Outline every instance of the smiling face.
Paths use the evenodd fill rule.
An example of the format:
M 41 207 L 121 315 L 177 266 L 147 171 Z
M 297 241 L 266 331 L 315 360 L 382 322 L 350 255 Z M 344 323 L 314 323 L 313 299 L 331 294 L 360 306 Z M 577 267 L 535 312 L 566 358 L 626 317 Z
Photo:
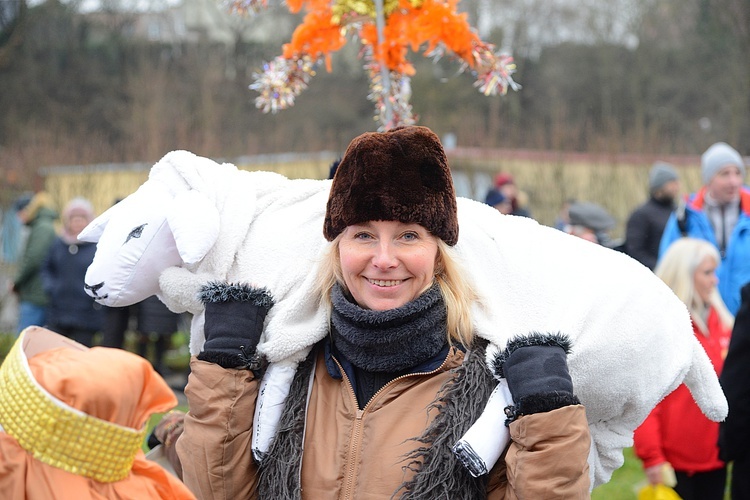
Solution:
M 349 226 L 344 230 L 339 246 L 339 254 L 342 274 L 345 284 L 352 296 L 359 306 L 373 310 L 386 310 L 400 307 L 419 296 L 431 285 L 435 274 L 435 265 L 438 252 L 437 238 L 421 225 L 412 223 L 408 224 L 395 221 L 371 221 Z
M 711 294 L 713 290 L 718 284 L 718 279 L 716 275 L 717 262 L 712 256 L 706 256 L 697 267 L 694 274 L 694 284 L 696 293 L 705 304 L 709 303 Z

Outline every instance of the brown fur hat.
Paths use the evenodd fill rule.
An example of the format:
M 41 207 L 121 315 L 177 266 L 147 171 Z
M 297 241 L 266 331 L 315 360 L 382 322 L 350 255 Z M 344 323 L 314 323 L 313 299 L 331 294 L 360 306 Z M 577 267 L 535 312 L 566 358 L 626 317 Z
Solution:
M 430 129 L 421 126 L 397 127 L 387 132 L 365 133 L 355 138 L 349 145 L 336 171 L 330 192 L 324 224 L 324 236 L 330 241 L 340 234 L 347 226 L 373 220 L 394 220 L 406 223 L 418 223 L 449 245 L 455 245 L 458 239 L 458 227 L 456 197 L 446 155 L 438 138 Z

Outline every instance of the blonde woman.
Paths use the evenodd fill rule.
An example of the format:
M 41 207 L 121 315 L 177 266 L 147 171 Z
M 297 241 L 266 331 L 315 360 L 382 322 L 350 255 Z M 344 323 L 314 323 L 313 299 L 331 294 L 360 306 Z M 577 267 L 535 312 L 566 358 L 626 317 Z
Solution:
M 454 456 L 453 446 L 483 411 L 495 383 L 485 363 L 485 342 L 475 336 L 470 311 L 477 296 L 450 254 L 459 237 L 456 198 L 445 154 L 437 136 L 425 127 L 405 127 L 382 133 L 366 133 L 352 141 L 335 173 L 322 232 L 332 245 L 321 275 L 321 297 L 330 309 L 330 333 L 297 368 L 272 447 L 255 462 L 251 454 L 251 433 L 261 422 L 252 422 L 259 381 L 255 352 L 266 313 L 274 304 L 269 291 L 245 285 L 214 283 L 203 288 L 206 341 L 202 352 L 191 361 L 191 373 L 186 393 L 191 409 L 184 419 L 184 432 L 175 443 L 185 482 L 199 498 L 322 499 L 448 498 L 452 499 L 589 498 L 588 456 L 591 442 L 584 408 L 575 395 L 566 360 L 570 345 L 566 338 L 555 334 L 511 340 L 496 365 L 507 381 L 513 403 L 505 408 L 506 424 L 498 422 L 497 434 L 508 426 L 511 440 L 502 459 L 488 465 L 468 448 Z
M 719 459 L 718 440 L 719 424 L 709 420 L 703 415 L 686 387 L 681 385 L 658 405 L 635 432 L 635 452 L 641 460 L 650 483 L 655 484 L 662 483 L 664 466 L 668 463 L 675 471 L 677 482 L 675 489 L 683 500 L 723 500 L 726 477 L 726 464 Z M 722 369 L 727 352 L 734 319 L 718 293 L 716 270 L 721 257 L 714 246 L 706 241 L 692 238 L 682 238 L 670 246 L 657 265 L 655 272 L 687 306 L 691 316 L 695 334 L 711 360 L 718 376 Z

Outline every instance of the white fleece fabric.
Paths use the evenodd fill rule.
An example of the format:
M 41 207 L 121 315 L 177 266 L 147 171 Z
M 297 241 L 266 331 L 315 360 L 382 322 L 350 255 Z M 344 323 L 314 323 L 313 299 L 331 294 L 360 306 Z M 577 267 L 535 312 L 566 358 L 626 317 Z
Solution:
M 568 362 L 576 393 L 586 408 L 592 439 L 590 458 L 592 487 L 608 481 L 613 471 L 623 464 L 622 449 L 632 445 L 632 433 L 656 404 L 681 383 L 686 383 L 703 412 L 714 421 L 722 420 L 729 410 L 710 361 L 695 338 L 686 307 L 655 274 L 628 256 L 541 225 L 531 219 L 504 215 L 480 202 L 458 198 L 459 240 L 454 249 L 483 301 L 473 309 L 476 334 L 489 340 L 488 360 L 512 338 L 533 332 L 566 334 L 574 344 Z M 185 151 L 170 152 L 154 166 L 147 182 L 134 195 L 139 204 L 147 203 L 162 212 L 170 199 L 185 191 L 197 191 L 216 207 L 218 227 L 213 245 L 206 250 L 188 251 L 191 239 L 197 247 L 206 246 L 199 225 L 181 224 L 180 256 L 206 254 L 194 263 L 175 264 L 172 250 L 146 245 L 140 258 L 150 263 L 146 266 L 131 257 L 122 262 L 114 244 L 99 249 L 85 280 L 88 286 L 103 283 L 110 297 L 126 296 L 130 304 L 145 298 L 115 290 L 141 281 L 158 280 L 160 298 L 175 312 L 189 311 L 194 314 L 190 344 L 191 354 L 199 353 L 204 342 L 202 309 L 196 291 L 209 280 L 247 283 L 268 288 L 277 302 L 269 313 L 259 349 L 271 362 L 293 368 L 328 331 L 327 313 L 313 292 L 320 254 L 328 247 L 321 230 L 331 181 L 291 180 L 274 173 L 241 171 L 229 164 L 219 164 Z M 90 240 L 105 239 L 111 231 L 119 243 L 137 222 L 125 210 L 90 224 L 87 231 Z M 129 305 L 121 301 L 105 299 L 100 302 L 112 306 Z M 160 254 L 171 256 L 160 265 Z M 263 427 L 273 429 L 273 418 Z M 284 397 L 283 386 L 276 391 Z
M 622 449 L 632 445 L 632 433 L 656 404 L 684 381 L 704 413 L 714 421 L 725 419 L 728 407 L 709 359 L 695 338 L 687 309 L 668 287 L 647 268 L 628 256 L 539 224 L 528 218 L 501 215 L 476 201 L 459 200 L 459 241 L 456 246 L 485 304 L 485 308 L 475 308 L 476 333 L 490 341 L 488 360 L 512 337 L 530 332 L 561 333 L 569 336 L 573 345 L 568 361 L 575 392 L 585 406 L 592 436 L 591 472 L 593 486 L 607 482 L 613 471 L 623 464 Z
M 203 306 L 198 298 L 199 287 L 213 280 L 247 283 L 268 288 L 277 302 L 267 316 L 265 333 L 259 347 L 263 353 L 268 347 L 270 359 L 292 363 L 304 358 L 310 346 L 310 337 L 322 338 L 327 328 L 325 314 L 312 290 L 318 258 L 326 242 L 322 236 L 322 213 L 319 207 L 326 204 L 330 180 L 291 180 L 276 173 L 241 171 L 231 164 L 221 164 L 185 151 L 174 151 L 166 155 L 152 167 L 147 181 L 134 193 L 95 219 L 81 234 L 81 240 L 98 242 L 97 252 L 84 280 L 88 287 L 97 287 L 95 292 L 88 290 L 101 304 L 112 307 L 129 305 L 156 294 L 173 312 L 192 312 L 190 352 L 197 355 L 203 344 Z M 194 210 L 196 204 L 206 209 L 202 214 Z M 130 236 L 136 228 L 140 228 L 137 238 Z

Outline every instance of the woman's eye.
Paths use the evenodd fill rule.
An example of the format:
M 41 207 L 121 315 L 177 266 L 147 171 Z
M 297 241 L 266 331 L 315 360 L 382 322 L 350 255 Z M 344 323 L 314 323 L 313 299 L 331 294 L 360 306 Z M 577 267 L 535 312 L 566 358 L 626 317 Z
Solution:
M 371 238 L 371 237 L 368 233 L 362 232 L 358 233 L 357 232 L 354 236 L 355 239 L 362 240 L 366 240 Z
M 412 232 L 408 232 L 403 234 L 402 237 L 404 239 L 407 241 L 413 241 L 418 239 L 418 235 L 417 234 Z
M 136 238 L 140 238 L 142 235 L 144 229 L 147 224 L 143 224 L 139 226 L 138 226 L 132 230 L 131 231 L 128 235 L 125 242 L 126 243 L 131 239 Z

